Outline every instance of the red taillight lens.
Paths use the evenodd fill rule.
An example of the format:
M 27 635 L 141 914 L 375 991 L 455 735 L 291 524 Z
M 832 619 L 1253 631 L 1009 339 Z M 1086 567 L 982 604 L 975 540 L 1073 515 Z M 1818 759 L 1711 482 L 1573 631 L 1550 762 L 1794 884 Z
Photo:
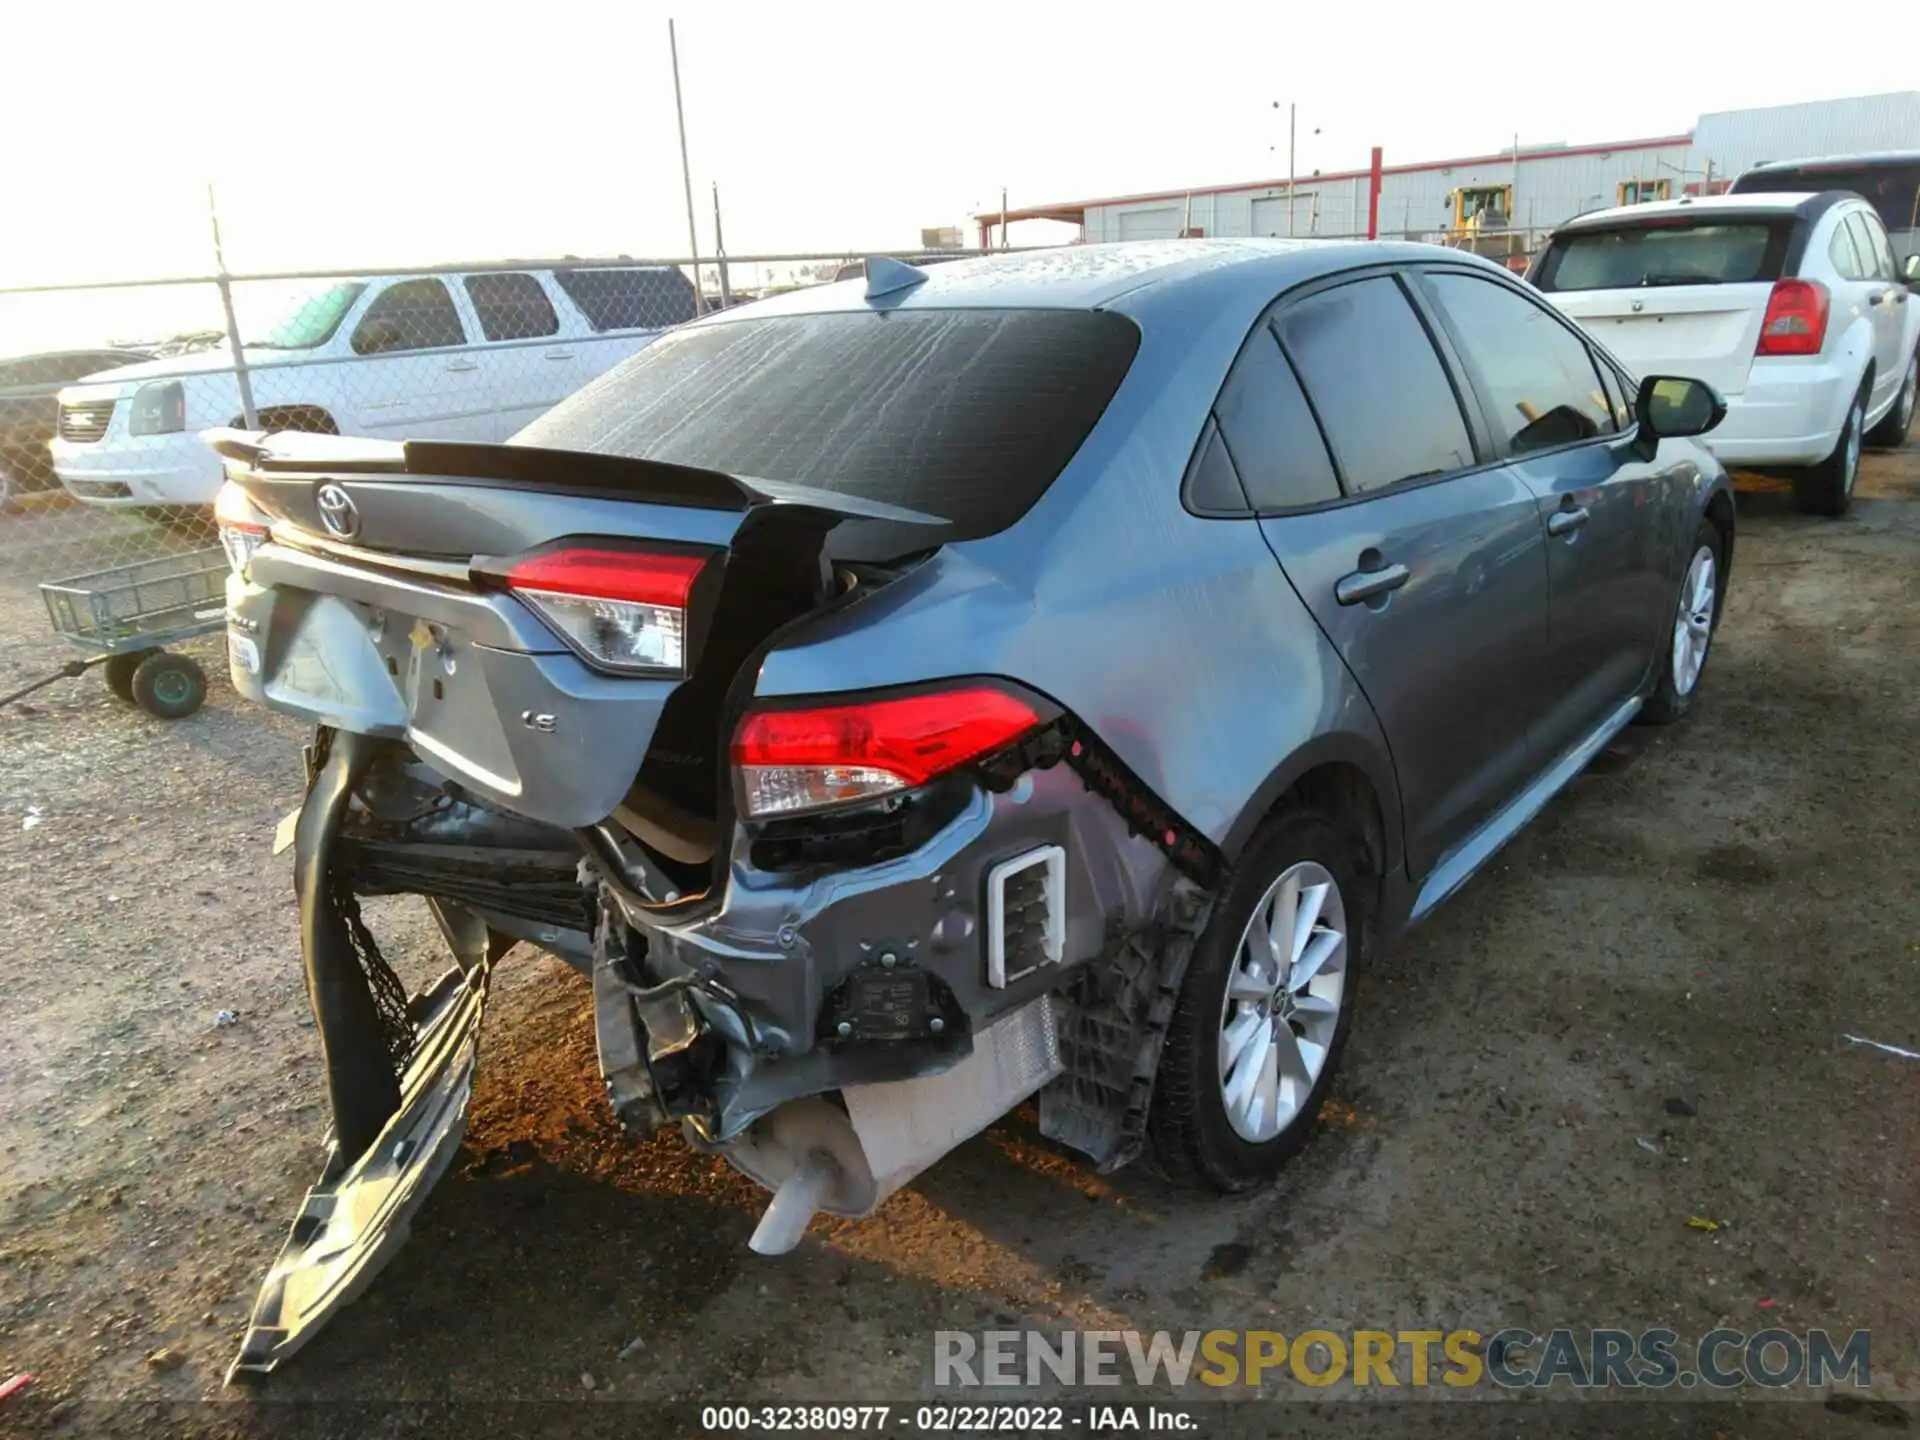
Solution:
M 1756 352 L 1760 356 L 1816 355 L 1822 350 L 1829 311 L 1829 294 L 1821 282 L 1797 279 L 1783 279 L 1775 282 L 1768 303 Z
M 594 665 L 623 672 L 672 675 L 685 674 L 688 600 L 708 557 L 641 550 L 581 546 L 552 550 L 515 562 L 505 573 L 504 584 L 538 613 L 542 619 Z
M 268 535 L 267 517 L 255 508 L 244 489 L 230 481 L 224 483 L 216 498 L 215 517 L 221 544 L 234 574 L 244 575 L 252 556 L 266 540 Z
M 1032 704 L 1003 689 L 976 684 L 927 693 L 816 707 L 759 711 L 745 717 L 732 744 L 732 761 L 738 773 L 745 815 L 756 818 L 803 812 L 825 806 L 910 790 L 1002 747 L 1044 722 Z

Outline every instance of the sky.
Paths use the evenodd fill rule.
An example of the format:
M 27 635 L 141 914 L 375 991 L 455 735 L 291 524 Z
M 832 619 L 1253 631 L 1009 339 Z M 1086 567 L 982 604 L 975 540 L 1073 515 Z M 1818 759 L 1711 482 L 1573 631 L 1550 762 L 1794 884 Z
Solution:
M 712 185 L 718 184 L 730 254 L 912 248 L 922 227 L 965 224 L 975 211 L 1058 200 L 1285 175 L 1287 106 L 1297 107 L 1299 173 L 1362 167 L 1375 143 L 1394 164 L 1529 144 L 1641 138 L 1686 131 L 1701 112 L 1915 87 L 1911 44 L 1818 46 L 1824 63 L 1805 65 L 1751 6 L 1531 7 L 1523 14 L 1422 5 L 1333 5 L 984 5 L 690 6 L 545 0 L 539 5 L 483 6 L 432 1 L 90 0 L 79 28 L 70 8 L 24 2 L 0 8 L 0 50 L 41 62 L 10 65 L 0 97 L 0 287 L 210 272 L 209 185 L 216 198 L 229 268 L 261 271 L 565 255 L 685 256 L 689 246 L 666 25 L 676 15 L 700 253 L 713 253 Z M 144 291 L 32 299 L 0 293 L 0 351 L 17 350 L 28 333 L 95 331 L 177 309 L 179 294 Z M 1899 35 L 1911 9 L 1884 0 L 1850 6 L 1850 33 Z M 1073 234 L 1043 223 L 1014 228 L 1014 243 L 1043 243 Z

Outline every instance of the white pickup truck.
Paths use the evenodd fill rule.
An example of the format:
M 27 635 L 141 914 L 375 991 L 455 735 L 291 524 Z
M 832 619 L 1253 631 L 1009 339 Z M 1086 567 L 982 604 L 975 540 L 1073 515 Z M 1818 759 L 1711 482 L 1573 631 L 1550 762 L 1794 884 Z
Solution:
M 696 313 L 694 291 L 684 274 L 672 268 L 592 266 L 477 270 L 466 273 L 343 279 L 311 291 L 277 321 L 256 331 L 241 327 L 257 427 L 397 439 L 504 440 L 559 401 Z M 221 461 L 199 438 L 202 430 L 246 423 L 232 352 L 225 346 L 125 367 L 61 390 L 52 458 L 60 483 L 79 500 L 104 507 L 210 506 L 223 481 Z

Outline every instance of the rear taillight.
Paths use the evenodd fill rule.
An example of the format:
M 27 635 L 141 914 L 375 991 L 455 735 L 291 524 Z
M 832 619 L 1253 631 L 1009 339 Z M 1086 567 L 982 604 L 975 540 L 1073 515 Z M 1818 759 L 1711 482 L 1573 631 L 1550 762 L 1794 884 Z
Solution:
M 215 507 L 215 516 L 222 548 L 235 575 L 244 576 L 248 562 L 268 537 L 267 517 L 255 508 L 244 489 L 231 482 L 225 482 L 218 494 Z
M 605 547 L 565 546 L 513 562 L 502 578 L 507 586 L 589 662 L 604 669 L 629 673 L 683 675 L 686 669 L 688 599 L 708 557 L 703 555 Z
M 1008 745 L 1046 721 L 1034 704 L 998 686 L 974 683 L 936 691 L 828 705 L 757 711 L 743 719 L 731 747 L 744 813 L 749 819 L 785 815 L 911 790 Z
M 1829 312 L 1829 294 L 1821 282 L 1798 279 L 1782 279 L 1775 282 L 1770 295 L 1756 352 L 1760 356 L 1816 355 L 1822 350 Z

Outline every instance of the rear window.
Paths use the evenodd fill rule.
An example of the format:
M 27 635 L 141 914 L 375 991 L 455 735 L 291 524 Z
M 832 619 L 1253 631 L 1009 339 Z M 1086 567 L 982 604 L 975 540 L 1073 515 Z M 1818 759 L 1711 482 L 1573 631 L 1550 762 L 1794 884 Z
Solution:
M 1613 228 L 1563 232 L 1553 238 L 1532 280 L 1542 291 L 1555 292 L 1634 288 L 1664 285 L 1727 284 L 1777 280 L 1782 274 L 1794 220 L 1786 216 L 1778 220 L 1709 220 L 1628 224 Z
M 956 539 L 993 533 L 1011 524 L 1041 496 L 1097 422 L 1132 362 L 1140 337 L 1133 323 L 1109 312 L 942 310 L 767 317 L 704 325 L 668 334 L 519 433 L 516 443 L 644 458 L 797 484 L 922 511 L 952 522 Z
M 624 269 L 557 269 L 553 276 L 596 331 L 667 328 L 687 322 L 695 317 L 695 298 L 692 284 L 680 270 L 670 268 Z
M 1801 193 L 1840 190 L 1859 194 L 1874 205 L 1885 226 L 1892 231 L 1913 230 L 1920 224 L 1916 217 L 1916 205 L 1920 203 L 1920 162 L 1903 162 L 1892 164 L 1795 167 L 1743 174 L 1731 186 L 1734 193 Z

